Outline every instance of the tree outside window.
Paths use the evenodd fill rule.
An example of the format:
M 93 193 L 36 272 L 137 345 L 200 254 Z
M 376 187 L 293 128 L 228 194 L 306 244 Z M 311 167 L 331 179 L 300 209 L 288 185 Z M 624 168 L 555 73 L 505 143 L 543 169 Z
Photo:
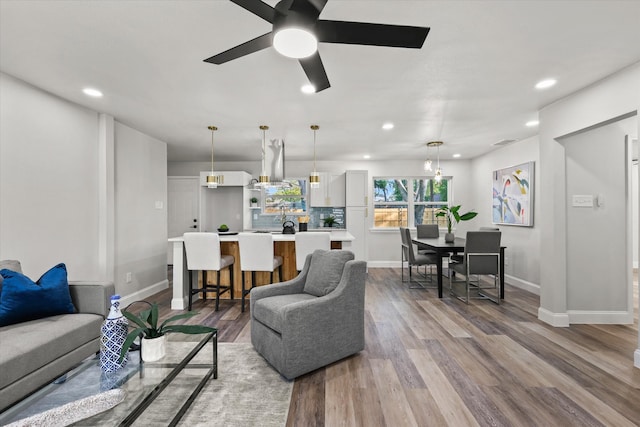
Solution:
M 449 178 L 438 182 L 433 179 L 417 178 L 374 178 L 374 227 L 381 228 L 395 228 L 403 226 L 436 223 L 441 226 L 445 226 L 442 218 L 436 218 L 435 213 L 440 207 L 449 205 Z

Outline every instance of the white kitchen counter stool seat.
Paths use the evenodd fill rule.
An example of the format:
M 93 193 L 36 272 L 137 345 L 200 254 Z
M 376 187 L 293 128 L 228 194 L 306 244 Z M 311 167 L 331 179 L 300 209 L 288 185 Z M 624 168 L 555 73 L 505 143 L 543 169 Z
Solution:
M 274 245 L 273 236 L 269 233 L 247 233 L 243 232 L 238 234 L 238 239 L 240 259 L 240 263 L 242 274 L 242 304 L 241 311 L 244 312 L 244 304 L 246 296 L 256 284 L 255 275 L 255 271 L 270 272 L 270 283 L 273 283 L 273 273 L 277 268 L 279 271 L 279 279 L 282 279 L 282 271 L 283 257 L 274 255 Z M 251 287 L 246 290 L 245 277 L 245 272 L 251 272 Z
M 303 269 L 307 255 L 312 254 L 316 249 L 331 250 L 331 232 L 301 232 L 295 234 L 296 269 L 299 273 Z
M 189 273 L 188 310 L 191 311 L 192 305 L 192 298 L 194 294 L 203 293 L 203 300 L 206 300 L 207 292 L 215 292 L 216 296 L 215 311 L 218 311 L 220 295 L 228 291 L 230 292 L 230 298 L 233 299 L 233 265 L 235 261 L 234 257 L 230 255 L 222 255 L 219 237 L 218 233 L 193 232 L 183 234 L 187 268 Z M 230 286 L 220 286 L 220 271 L 228 267 L 230 275 Z M 193 289 L 193 274 L 197 277 L 198 271 L 202 271 L 202 287 Z M 207 275 L 207 271 L 216 271 L 216 276 L 215 285 L 208 284 Z

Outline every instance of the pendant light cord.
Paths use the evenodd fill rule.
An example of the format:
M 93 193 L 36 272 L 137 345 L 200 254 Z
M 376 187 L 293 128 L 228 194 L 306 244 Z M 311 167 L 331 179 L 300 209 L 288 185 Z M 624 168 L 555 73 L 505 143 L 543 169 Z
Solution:
M 210 129 L 212 134 L 211 143 L 211 174 L 213 177 L 214 169 L 214 133 L 217 129 L 217 127 L 215 126 L 209 126 L 208 129 Z
M 317 125 L 311 125 L 311 129 L 312 129 L 314 134 L 313 153 L 313 171 L 315 175 L 316 173 L 316 132 L 319 128 L 319 126 Z

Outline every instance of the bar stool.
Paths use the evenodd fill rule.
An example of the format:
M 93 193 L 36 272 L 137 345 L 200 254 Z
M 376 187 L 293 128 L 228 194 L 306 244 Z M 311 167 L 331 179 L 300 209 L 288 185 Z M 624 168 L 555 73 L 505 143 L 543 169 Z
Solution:
M 307 256 L 315 251 L 316 249 L 331 250 L 331 241 L 329 232 L 303 232 L 295 234 L 296 269 L 299 273 L 303 269 Z
M 206 300 L 206 292 L 216 292 L 216 300 L 215 311 L 219 310 L 219 298 L 221 294 L 230 291 L 231 299 L 233 299 L 233 270 L 232 266 L 235 261 L 234 256 L 221 254 L 219 237 L 217 233 L 193 232 L 183 234 L 186 256 L 187 269 L 189 273 L 188 311 L 191 311 L 192 305 L 192 296 L 195 294 L 203 293 L 203 300 Z M 230 276 L 230 286 L 220 286 L 220 269 L 229 268 Z M 195 271 L 196 277 L 198 271 L 202 271 L 203 275 L 201 288 L 194 289 L 193 284 L 193 275 Z M 216 271 L 216 285 L 210 285 L 207 282 L 207 271 Z
M 242 306 L 241 311 L 244 312 L 244 307 L 245 297 L 255 285 L 255 272 L 258 271 L 270 272 L 270 283 L 273 283 L 273 272 L 277 267 L 279 270 L 279 279 L 282 280 L 282 271 L 283 257 L 274 255 L 274 244 L 272 235 L 265 233 L 238 233 L 238 239 L 242 277 Z M 245 289 L 245 271 L 251 271 L 251 289 Z

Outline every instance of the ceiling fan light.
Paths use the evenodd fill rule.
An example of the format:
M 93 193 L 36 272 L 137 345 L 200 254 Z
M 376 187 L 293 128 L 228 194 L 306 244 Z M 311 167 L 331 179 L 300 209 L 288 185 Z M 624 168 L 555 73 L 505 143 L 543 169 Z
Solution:
M 316 37 L 310 32 L 304 29 L 298 28 L 285 28 L 276 32 L 273 39 L 273 46 L 279 53 L 285 56 L 298 59 L 307 57 L 313 54 L 317 51 L 317 46 L 318 42 Z

